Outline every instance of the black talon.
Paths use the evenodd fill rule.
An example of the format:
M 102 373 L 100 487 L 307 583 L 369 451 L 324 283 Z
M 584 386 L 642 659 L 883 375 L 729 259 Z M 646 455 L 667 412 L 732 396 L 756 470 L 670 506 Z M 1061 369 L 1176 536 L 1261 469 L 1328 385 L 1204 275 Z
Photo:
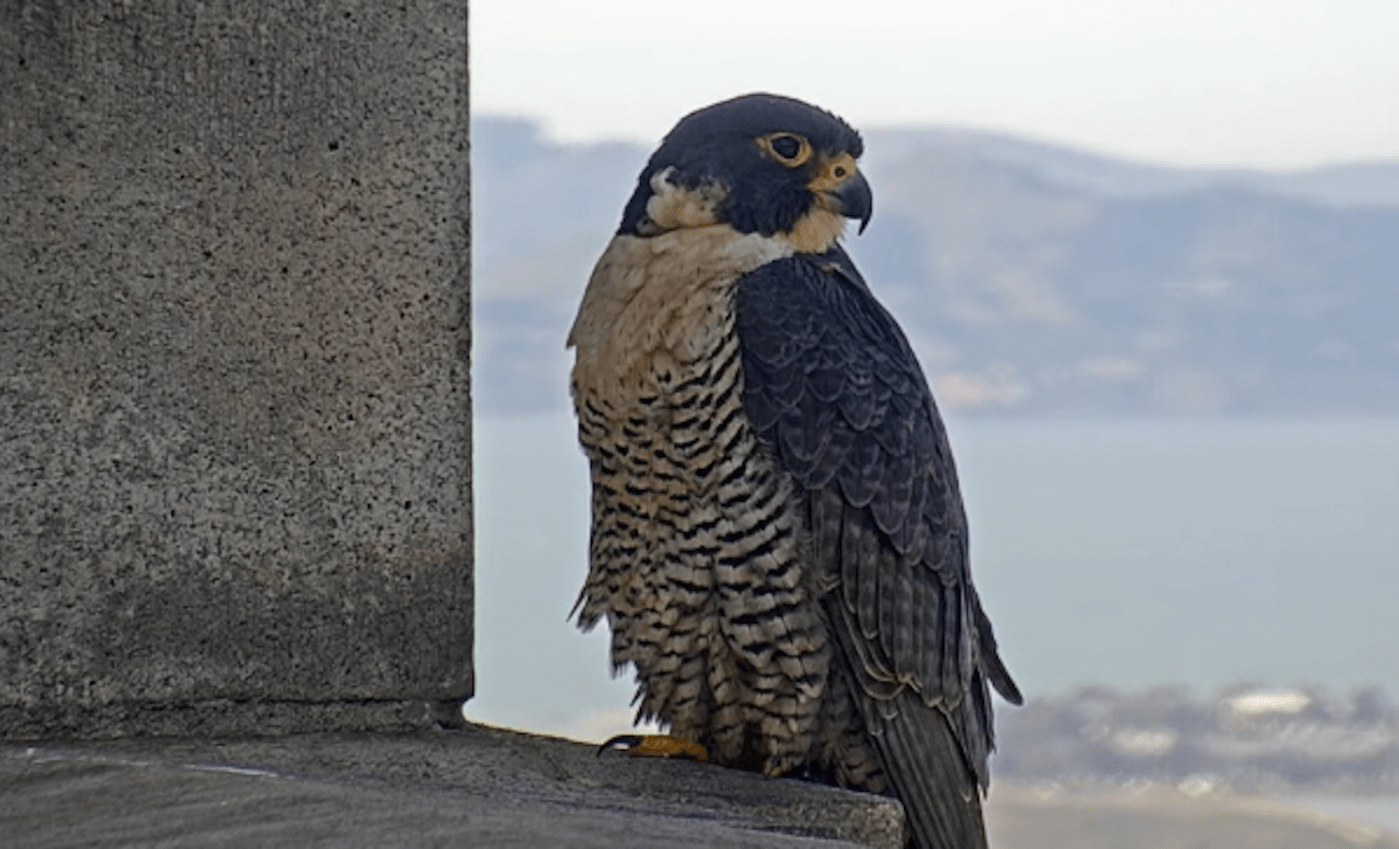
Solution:
M 596 755 L 600 757 L 604 751 L 611 749 L 620 749 L 624 751 L 640 744 L 644 739 L 643 735 L 631 734 L 621 734 L 613 737 L 600 745 L 597 751 Z

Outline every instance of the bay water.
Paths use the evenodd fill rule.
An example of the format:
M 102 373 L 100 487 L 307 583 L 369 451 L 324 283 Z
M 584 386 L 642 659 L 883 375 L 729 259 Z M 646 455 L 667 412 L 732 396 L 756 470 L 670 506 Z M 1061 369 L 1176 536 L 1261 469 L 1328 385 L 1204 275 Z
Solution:
M 969 512 L 975 580 L 1000 640 L 1003 656 L 1029 699 L 1092 683 L 1133 690 L 1162 684 L 1185 684 L 1202 696 L 1232 684 L 1324 687 L 1336 693 L 1377 684 L 1399 699 L 1399 421 L 1384 419 L 1049 420 L 953 418 L 948 422 Z M 633 687 L 628 674 L 611 678 L 605 624 L 585 637 L 567 619 L 586 572 L 589 498 L 586 464 L 577 446 L 571 415 L 564 413 L 478 418 L 475 425 L 477 562 L 477 693 L 466 713 L 479 721 L 589 739 L 626 730 Z

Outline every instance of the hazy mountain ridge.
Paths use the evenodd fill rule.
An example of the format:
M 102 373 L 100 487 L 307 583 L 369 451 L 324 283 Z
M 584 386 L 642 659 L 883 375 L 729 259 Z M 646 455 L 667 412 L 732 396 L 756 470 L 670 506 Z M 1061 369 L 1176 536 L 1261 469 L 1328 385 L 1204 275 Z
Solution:
M 863 134 L 869 149 L 882 150 L 882 157 L 895 158 L 910 150 L 929 147 L 974 151 L 976 158 L 1013 167 L 1036 174 L 1050 184 L 1109 197 L 1140 197 L 1182 194 L 1215 188 L 1228 187 L 1338 207 L 1399 206 L 1399 162 L 1364 162 L 1336 164 L 1307 169 L 1276 171 L 1235 168 L 1192 169 L 1167 167 L 1118 159 L 1074 148 L 1002 134 L 961 128 L 875 128 Z
M 1011 137 L 963 130 L 870 130 L 863 164 L 875 189 L 875 218 L 866 234 L 847 243 L 873 287 L 914 341 L 944 407 L 1020 413 L 1377 413 L 1399 413 L 1399 199 L 1399 164 L 1343 165 L 1303 172 L 1198 171 L 1144 166 Z M 564 337 L 593 262 L 611 235 L 649 149 L 629 144 L 554 145 L 527 121 L 479 117 L 473 123 L 477 404 L 482 412 L 531 411 L 567 403 Z

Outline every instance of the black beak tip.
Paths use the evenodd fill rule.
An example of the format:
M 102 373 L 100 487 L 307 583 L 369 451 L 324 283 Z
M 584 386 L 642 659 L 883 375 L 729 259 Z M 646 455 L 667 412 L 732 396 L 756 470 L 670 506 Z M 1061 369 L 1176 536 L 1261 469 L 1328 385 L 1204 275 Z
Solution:
M 873 201 L 871 189 L 863 174 L 857 171 L 853 178 L 849 180 L 834 193 L 840 202 L 842 215 L 861 221 L 857 232 L 862 235 L 873 215 Z

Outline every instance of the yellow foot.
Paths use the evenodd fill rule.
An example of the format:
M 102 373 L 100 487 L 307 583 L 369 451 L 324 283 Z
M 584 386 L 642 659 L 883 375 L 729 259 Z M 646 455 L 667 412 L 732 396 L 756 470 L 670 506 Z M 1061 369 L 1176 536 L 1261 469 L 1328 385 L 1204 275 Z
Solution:
M 666 735 L 649 735 L 625 734 L 611 738 L 599 747 L 598 754 L 610 749 L 621 749 L 629 755 L 670 758 L 681 758 L 708 761 L 707 750 L 697 744 Z

